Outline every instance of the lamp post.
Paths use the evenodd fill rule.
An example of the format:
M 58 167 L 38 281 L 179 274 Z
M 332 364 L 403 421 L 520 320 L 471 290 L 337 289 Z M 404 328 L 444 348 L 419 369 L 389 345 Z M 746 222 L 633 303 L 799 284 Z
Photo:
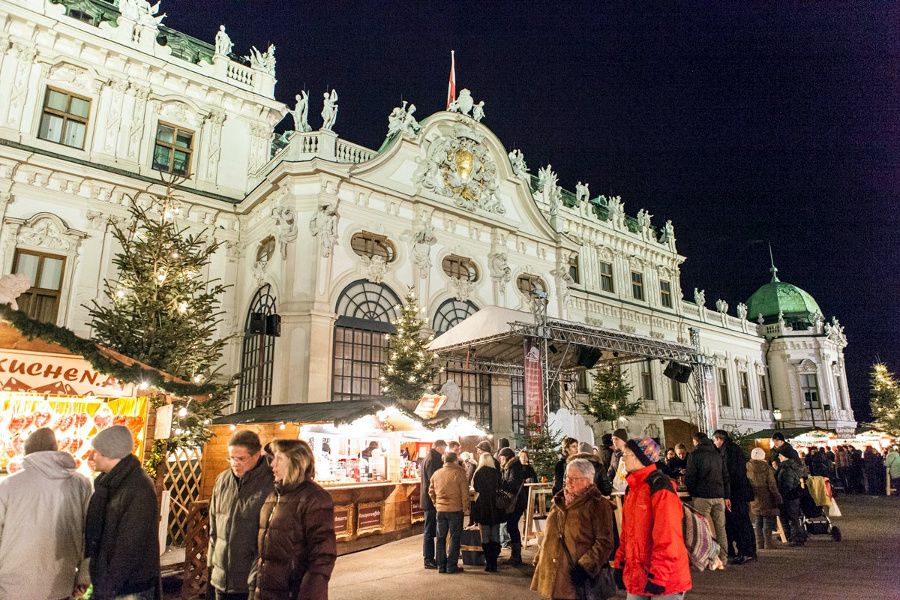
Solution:
M 778 430 L 780 429 L 780 424 L 782 417 L 782 413 L 780 409 L 777 408 L 772 411 L 772 415 L 775 422 L 775 429 Z

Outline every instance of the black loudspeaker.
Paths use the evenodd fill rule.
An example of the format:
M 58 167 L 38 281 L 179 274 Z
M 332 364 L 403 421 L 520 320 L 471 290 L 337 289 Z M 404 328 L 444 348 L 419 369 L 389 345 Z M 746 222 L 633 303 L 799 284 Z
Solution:
M 280 337 L 281 333 L 281 318 L 279 314 L 271 314 L 266 317 L 266 335 L 276 337 Z
M 578 365 L 587 369 L 593 368 L 602 356 L 602 351 L 595 348 L 580 346 L 578 351 L 577 362 Z
M 681 383 L 688 383 L 692 374 L 692 369 L 690 366 L 672 361 L 668 363 L 663 372 L 664 375 Z
M 254 334 L 264 334 L 266 327 L 266 317 L 263 313 L 255 312 L 250 314 L 248 326 L 248 332 Z

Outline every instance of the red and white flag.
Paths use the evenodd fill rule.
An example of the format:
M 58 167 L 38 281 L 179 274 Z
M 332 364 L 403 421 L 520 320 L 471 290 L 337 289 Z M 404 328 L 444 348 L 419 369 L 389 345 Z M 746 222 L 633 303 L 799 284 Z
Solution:
M 451 66 L 448 84 L 447 105 L 447 109 L 449 109 L 452 103 L 456 98 L 456 86 L 455 63 L 455 52 L 451 49 Z

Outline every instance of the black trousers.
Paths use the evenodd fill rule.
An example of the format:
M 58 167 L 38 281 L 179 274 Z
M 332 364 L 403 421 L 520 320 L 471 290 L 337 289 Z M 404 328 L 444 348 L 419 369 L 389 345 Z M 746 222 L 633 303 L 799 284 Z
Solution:
M 741 500 L 731 500 L 731 511 L 726 511 L 726 531 L 729 543 L 728 556 L 756 556 L 756 543 L 749 512 L 749 503 Z

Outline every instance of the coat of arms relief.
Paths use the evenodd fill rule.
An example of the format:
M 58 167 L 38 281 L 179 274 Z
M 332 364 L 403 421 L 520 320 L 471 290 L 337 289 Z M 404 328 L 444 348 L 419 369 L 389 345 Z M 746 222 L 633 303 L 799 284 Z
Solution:
M 431 139 L 424 158 L 420 159 L 420 165 L 414 176 L 418 191 L 428 190 L 445 197 L 452 198 L 456 206 L 474 212 L 479 208 L 486 211 L 503 214 L 505 210 L 496 194 L 498 185 L 497 166 L 483 142 L 484 136 L 464 125 L 455 125 L 448 134 L 440 133 Z

